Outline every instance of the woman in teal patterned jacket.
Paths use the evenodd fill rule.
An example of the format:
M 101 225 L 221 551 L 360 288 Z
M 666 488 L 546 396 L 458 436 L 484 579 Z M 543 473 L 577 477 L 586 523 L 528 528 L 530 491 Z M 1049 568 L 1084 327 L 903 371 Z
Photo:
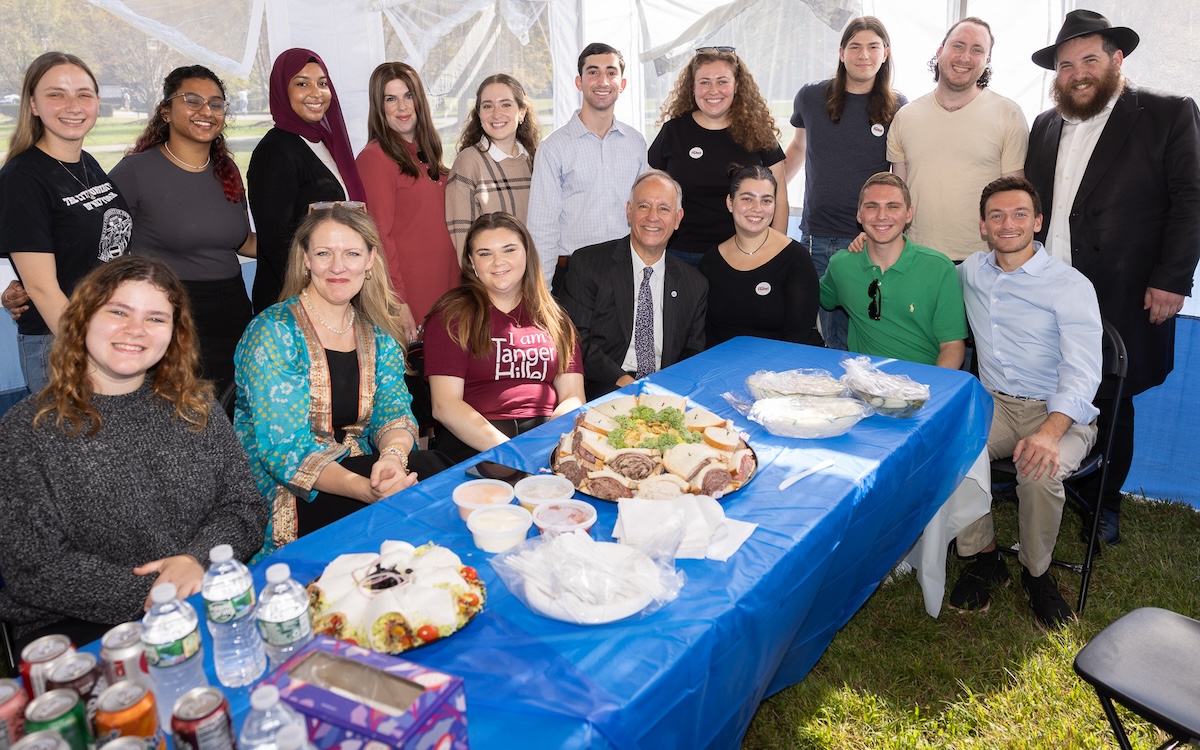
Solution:
M 271 504 L 271 522 L 267 529 L 263 554 L 409 486 L 446 466 L 439 454 L 416 451 L 417 427 L 410 408 L 411 398 L 404 381 L 404 351 L 396 311 L 399 304 L 390 285 L 381 252 L 378 231 L 364 209 L 334 203 L 313 209 L 294 234 L 284 286 L 285 300 L 266 309 L 251 322 L 238 345 L 235 358 L 237 392 L 234 425 L 248 455 L 258 488 Z

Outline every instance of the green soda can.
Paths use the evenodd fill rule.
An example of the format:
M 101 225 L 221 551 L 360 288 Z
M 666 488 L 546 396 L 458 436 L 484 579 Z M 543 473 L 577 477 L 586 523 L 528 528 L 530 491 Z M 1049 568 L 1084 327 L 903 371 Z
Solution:
M 65 740 L 72 750 L 93 750 L 93 739 L 86 717 L 85 707 L 79 695 L 73 690 L 64 688 L 49 691 L 31 701 L 25 709 L 26 732 L 30 734 L 44 730 L 56 732 Z

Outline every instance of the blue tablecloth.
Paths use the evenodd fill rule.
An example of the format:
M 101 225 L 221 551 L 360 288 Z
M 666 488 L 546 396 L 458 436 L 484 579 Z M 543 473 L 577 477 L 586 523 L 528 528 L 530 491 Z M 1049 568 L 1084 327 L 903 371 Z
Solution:
M 723 502 L 727 516 L 760 524 L 744 546 L 727 562 L 679 560 L 688 579 L 678 599 L 651 616 L 600 626 L 575 626 L 536 616 L 511 595 L 489 567 L 489 555 L 477 551 L 451 499 L 452 488 L 466 478 L 459 466 L 281 549 L 268 562 L 289 562 L 298 581 L 312 581 L 339 552 L 376 550 L 384 539 L 444 544 L 477 569 L 489 588 L 486 609 L 459 634 L 407 654 L 408 659 L 465 678 L 471 747 L 478 749 L 520 747 L 674 748 L 737 747 L 761 699 L 803 679 L 834 637 L 906 551 L 985 445 L 992 401 L 976 380 L 965 373 L 896 361 L 882 365 L 886 371 L 906 374 L 931 386 L 932 398 L 915 418 L 901 420 L 875 416 L 861 422 L 845 436 L 820 441 L 777 438 L 735 412 L 719 395 L 727 390 L 744 391 L 744 378 L 757 370 L 820 366 L 840 375 L 839 352 L 759 339 L 737 338 L 626 389 L 674 392 L 736 422 L 748 435 L 761 463 L 757 477 Z M 571 427 L 569 419 L 558 419 L 487 453 L 485 458 L 532 471 L 544 466 L 560 434 Z M 837 465 L 779 492 L 781 480 L 828 457 Z M 595 537 L 609 540 L 617 506 L 599 501 Z M 239 723 L 248 705 L 247 690 L 227 691 Z M 262 586 L 266 563 L 255 568 L 256 585 Z

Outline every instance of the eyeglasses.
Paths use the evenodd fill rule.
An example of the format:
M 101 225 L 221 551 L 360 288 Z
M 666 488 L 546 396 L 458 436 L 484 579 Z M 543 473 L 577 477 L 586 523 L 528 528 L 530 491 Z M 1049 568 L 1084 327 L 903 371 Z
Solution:
M 877 321 L 881 320 L 881 304 L 882 300 L 881 287 L 881 282 L 877 279 L 870 283 L 867 291 L 872 300 L 869 305 L 868 310 L 868 314 L 871 319 Z
M 709 52 L 736 53 L 736 47 L 732 46 L 703 46 L 695 49 L 695 52 L 700 53 Z
M 349 210 L 357 210 L 366 211 L 367 207 L 366 202 L 346 200 L 348 201 L 323 201 L 310 203 L 308 207 L 308 213 L 319 210 L 329 210 L 336 206 L 340 206 Z
M 180 93 L 167 98 L 166 102 L 176 98 L 182 98 L 188 109 L 194 111 L 199 111 L 207 104 L 212 112 L 223 115 L 228 111 L 230 104 L 224 99 L 217 97 L 207 100 L 195 93 Z

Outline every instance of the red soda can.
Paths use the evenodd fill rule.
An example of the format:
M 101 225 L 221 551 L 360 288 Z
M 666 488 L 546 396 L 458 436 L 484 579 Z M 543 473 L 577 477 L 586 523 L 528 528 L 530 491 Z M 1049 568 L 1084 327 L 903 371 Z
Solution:
M 109 683 L 95 654 L 80 652 L 67 657 L 55 666 L 47 682 L 48 690 L 64 688 L 73 690 L 78 694 L 84 704 L 89 727 L 94 720 L 97 699 Z
M 130 679 L 118 682 L 101 693 L 96 704 L 95 725 L 97 746 L 109 747 L 109 743 L 119 737 L 140 739 L 142 750 L 165 750 L 165 735 L 159 725 L 154 695 L 147 686 L 135 680 Z
M 229 704 L 219 689 L 212 687 L 201 687 L 190 690 L 177 700 L 174 707 L 171 725 L 176 750 L 236 750 L 236 738 Z
M 152 682 L 149 676 L 147 664 L 140 638 L 142 627 L 140 622 L 135 621 L 118 625 L 107 632 L 101 639 L 101 657 L 109 684 L 112 685 L 123 679 L 135 679 L 152 688 Z
M 21 652 L 20 672 L 28 696 L 31 700 L 41 695 L 47 691 L 46 683 L 51 673 L 60 661 L 71 654 L 75 653 L 75 647 L 66 635 L 55 634 L 41 637 L 28 644 Z
M 89 750 L 94 746 L 90 727 L 87 723 L 84 707 L 79 695 L 69 689 L 58 689 L 49 691 L 34 699 L 27 705 L 25 713 L 26 729 L 31 734 L 45 729 L 58 733 L 70 746 L 74 750 Z
M 8 750 L 24 733 L 24 710 L 28 701 L 27 695 L 15 680 L 9 679 L 0 679 L 0 750 Z
M 11 750 L 71 750 L 71 746 L 56 732 L 50 731 L 40 731 L 28 734 L 12 746 Z

